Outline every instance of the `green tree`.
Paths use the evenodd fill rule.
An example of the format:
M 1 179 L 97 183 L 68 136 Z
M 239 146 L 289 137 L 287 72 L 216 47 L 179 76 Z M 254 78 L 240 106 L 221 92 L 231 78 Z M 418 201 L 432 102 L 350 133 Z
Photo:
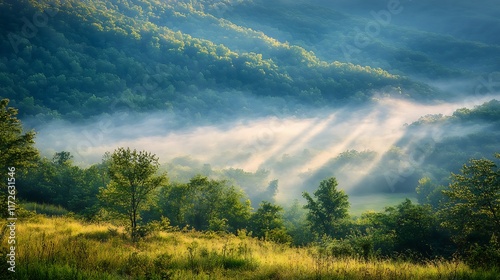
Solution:
M 110 156 L 108 173 L 110 180 L 106 187 L 100 190 L 99 196 L 105 207 L 114 213 L 127 218 L 130 224 L 130 232 L 132 240 L 137 240 L 137 229 L 141 211 L 148 209 L 152 201 L 151 194 L 161 186 L 167 184 L 168 180 L 165 174 L 157 175 L 159 167 L 158 159 L 155 155 L 145 151 L 138 152 L 135 150 L 131 151 L 130 148 L 119 148 Z
M 178 226 L 182 227 L 187 224 L 186 219 L 186 215 L 188 211 L 188 196 L 189 190 L 187 184 L 177 183 L 172 183 L 168 185 L 161 188 L 159 198 L 159 207 L 161 210 L 161 214 L 166 217 L 170 220 L 173 226 Z
M 250 229 L 254 236 L 267 240 L 271 240 L 276 242 L 285 243 L 290 242 L 291 238 L 286 232 L 284 224 L 283 213 L 283 207 L 276 205 L 266 201 L 262 201 L 260 206 L 257 210 L 252 216 L 250 220 Z
M 313 231 L 320 236 L 325 234 L 332 237 L 339 237 L 344 229 L 342 227 L 343 223 L 348 217 L 348 210 L 349 206 L 348 197 L 343 190 L 338 190 L 337 188 L 338 184 L 336 178 L 332 177 L 320 182 L 319 188 L 313 193 L 315 198 L 313 198 L 306 192 L 303 193 L 303 197 L 307 200 L 307 204 L 303 207 L 308 210 L 307 219 Z
M 81 183 L 77 188 L 73 188 L 68 199 L 68 210 L 74 211 L 87 219 L 91 219 L 99 212 L 99 203 L 98 196 L 100 188 L 106 186 L 109 182 L 109 178 L 105 164 L 99 163 L 101 164 L 95 164 L 84 170 L 82 170 L 81 179 Z
M 429 256 L 434 246 L 444 245 L 438 242 L 437 229 L 437 223 L 434 214 L 430 205 L 422 205 L 414 204 L 408 199 L 407 199 L 395 207 L 388 207 L 385 211 L 388 218 L 386 220 L 387 224 L 385 224 L 387 232 L 391 232 L 394 236 L 394 251 L 401 253 L 411 250 L 424 256 Z
M 73 156 L 69 152 L 63 151 L 57 153 L 53 156 L 51 164 L 53 172 L 51 178 L 49 178 L 54 195 L 51 199 L 51 203 L 59 205 L 73 212 L 78 212 L 83 209 L 78 207 L 74 203 L 75 200 L 79 200 L 79 196 L 82 196 L 81 190 L 85 188 L 86 183 L 84 179 L 84 170 L 77 166 L 74 166 L 72 160 Z M 86 207 L 82 205 L 79 207 Z
M 221 207 L 221 199 L 223 195 L 223 189 L 222 182 L 208 179 L 207 177 L 198 175 L 192 178 L 188 184 L 190 210 L 187 218 L 189 223 L 197 229 L 200 230 L 205 230 L 209 229 L 210 220 L 217 220 L 219 217 Z
M 452 230 L 454 235 L 454 240 L 463 250 L 473 243 L 484 244 L 488 244 L 492 238 L 500 234 L 500 170 L 494 161 L 486 159 L 471 159 L 468 164 L 464 165 L 459 174 L 452 174 L 452 181 L 447 190 L 443 190 L 443 194 L 448 197 L 448 201 L 444 204 L 441 210 L 444 225 Z M 495 157 L 500 159 L 500 154 L 496 154 Z
M 226 181 L 209 179 L 205 176 L 198 175 L 190 179 L 188 184 L 172 184 L 161 189 L 160 206 L 164 215 L 172 221 L 173 225 L 180 226 L 190 225 L 199 230 L 229 231 L 233 232 L 246 226 L 251 213 L 250 201 L 245 196 L 241 190 L 233 186 L 228 185 Z
M 70 154 L 72 153 L 65 151 L 60 151 L 62 152 L 57 152 L 53 157 L 53 163 L 59 165 L 71 165 L 72 163 L 73 155 Z
M 358 222 L 362 229 L 360 233 L 373 243 L 373 249 L 382 255 L 387 256 L 406 254 L 410 253 L 410 256 L 417 254 L 421 257 L 427 258 L 438 255 L 447 255 L 452 245 L 449 241 L 449 235 L 439 227 L 439 222 L 432 208 L 429 204 L 423 205 L 415 204 L 407 199 L 394 207 L 386 207 L 384 211 L 379 213 L 373 212 L 368 212 L 363 214 Z
M 445 200 L 443 196 L 442 191 L 446 188 L 440 185 L 436 185 L 429 177 L 424 177 L 419 180 L 416 189 L 417 197 L 419 204 L 427 204 L 431 205 L 434 209 L 438 208 L 441 202 Z
M 7 191 L 7 180 L 5 177 L 9 171 L 9 167 L 15 168 L 14 173 L 22 168 L 33 166 L 39 156 L 38 150 L 34 146 L 35 132 L 31 131 L 24 133 L 21 121 L 17 118 L 18 110 L 8 106 L 9 100 L 3 98 L 0 102 L 0 172 L 2 172 L 1 178 L 4 178 L 0 184 L 0 206 L 2 210 L 0 210 L 1 216 L 6 215 L 7 203 L 6 197 Z M 15 173 L 13 177 L 16 178 Z
M 57 190 L 55 182 L 56 174 L 57 170 L 54 164 L 44 157 L 36 161 L 34 166 L 22 170 L 18 174 L 18 178 L 17 182 L 18 188 L 18 196 L 22 199 L 33 202 L 55 204 L 54 199 L 57 194 Z
M 78 214 L 82 214 L 85 218 L 90 219 L 98 212 L 98 202 L 97 195 L 99 192 L 99 187 L 103 187 L 108 183 L 106 167 L 104 164 L 96 164 L 86 169 L 73 165 L 72 160 L 72 155 L 68 152 L 63 151 L 55 154 L 51 160 L 44 158 L 39 159 L 34 166 L 21 170 L 18 175 L 18 194 L 21 199 L 34 202 L 52 204 L 62 206 L 68 210 Z

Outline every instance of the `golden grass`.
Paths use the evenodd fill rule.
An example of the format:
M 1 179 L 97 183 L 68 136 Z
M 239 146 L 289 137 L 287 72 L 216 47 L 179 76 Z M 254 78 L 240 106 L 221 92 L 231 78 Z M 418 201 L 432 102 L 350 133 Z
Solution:
M 16 231 L 17 245 L 16 275 L 18 279 L 63 279 L 68 276 L 77 279 L 463 279 L 494 279 L 499 270 L 473 270 L 463 263 L 440 260 L 421 264 L 389 260 L 375 260 L 366 262 L 358 259 L 325 257 L 320 255 L 314 247 L 294 248 L 284 245 L 261 241 L 247 236 L 219 235 L 211 233 L 189 232 L 163 232 L 155 234 L 135 244 L 129 240 L 123 229 L 106 223 L 97 224 L 83 223 L 72 218 L 62 217 L 46 218 L 41 215 L 26 221 L 19 221 Z M 5 237 L 1 245 L 6 246 Z

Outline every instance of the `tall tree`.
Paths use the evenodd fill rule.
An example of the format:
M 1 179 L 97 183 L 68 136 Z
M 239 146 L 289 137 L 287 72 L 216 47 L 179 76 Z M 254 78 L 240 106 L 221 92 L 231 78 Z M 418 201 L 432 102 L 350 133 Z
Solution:
M 17 118 L 18 110 L 8 106 L 9 100 L 3 98 L 0 102 L 0 173 L 2 178 L 7 175 L 8 172 L 15 169 L 11 176 L 15 179 L 15 170 L 34 165 L 39 156 L 38 150 L 34 146 L 35 132 L 31 131 L 24 133 L 21 121 Z M 0 185 L 0 208 L 1 206 L 0 214 L 1 216 L 6 215 L 6 209 L 7 179 L 2 179 Z
M 453 230 L 455 234 L 455 241 L 460 245 L 465 245 L 474 243 L 485 244 L 494 236 L 498 237 L 500 230 L 500 171 L 497 165 L 492 160 L 484 159 L 471 159 L 468 165 L 464 165 L 460 174 L 452 174 L 452 181 L 447 190 L 442 191 L 449 199 L 444 205 L 441 211 L 444 221 L 444 225 Z M 496 154 L 495 157 L 500 159 L 500 154 Z
M 324 234 L 334 237 L 337 237 L 341 231 L 342 222 L 348 217 L 348 208 L 349 206 L 348 197 L 343 190 L 338 190 L 337 188 L 338 184 L 336 178 L 332 177 L 320 182 L 319 188 L 313 193 L 315 198 L 311 197 L 307 192 L 303 192 L 303 197 L 307 200 L 307 204 L 304 207 L 308 210 L 307 219 L 313 231 L 320 236 Z
M 287 233 L 284 225 L 283 212 L 283 207 L 276 205 L 266 201 L 262 201 L 260 206 L 257 210 L 252 216 L 250 220 L 250 228 L 254 235 L 255 236 L 282 243 L 291 242 L 291 237 Z
M 137 234 L 138 222 L 140 219 L 140 212 L 150 207 L 151 194 L 159 187 L 168 183 L 168 180 L 165 174 L 157 175 L 159 167 L 158 159 L 155 155 L 145 151 L 138 152 L 135 150 L 132 151 L 128 148 L 119 148 L 110 156 L 108 173 L 111 181 L 106 187 L 101 189 L 99 196 L 104 205 L 112 212 L 125 216 L 129 221 L 131 238 L 137 241 Z

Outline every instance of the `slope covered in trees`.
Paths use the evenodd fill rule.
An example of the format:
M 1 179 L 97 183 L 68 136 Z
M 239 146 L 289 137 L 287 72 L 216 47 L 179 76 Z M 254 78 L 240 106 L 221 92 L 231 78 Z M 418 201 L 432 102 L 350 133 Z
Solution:
M 253 109 L 255 97 L 260 97 L 265 105 L 259 110 L 267 114 L 274 111 L 283 112 L 308 111 L 302 108 L 304 104 L 319 106 L 363 102 L 369 100 L 377 93 L 382 91 L 389 95 L 419 99 L 441 99 L 447 97 L 443 93 L 421 82 L 412 81 L 408 76 L 416 73 L 434 75 L 430 70 L 443 72 L 444 77 L 464 77 L 462 69 L 472 65 L 483 65 L 482 71 L 494 70 L 499 65 L 492 65 L 499 51 L 493 46 L 480 46 L 450 39 L 389 26 L 383 30 L 392 35 L 380 35 L 379 42 L 364 48 L 361 58 L 347 59 L 342 53 L 342 49 L 354 37 L 346 31 L 354 26 L 362 26 L 370 21 L 361 20 L 333 11 L 322 11 L 321 7 L 310 4 L 293 5 L 279 2 L 271 2 L 273 9 L 264 10 L 260 1 L 212 3 L 208 1 L 63 1 L 59 3 L 22 0 L 1 2 L 0 9 L 5 16 L 2 20 L 2 60 L 0 65 L 1 95 L 12 99 L 12 104 L 20 108 L 22 116 L 32 116 L 78 120 L 92 116 L 124 110 L 139 111 L 169 111 L 190 119 L 213 115 L 220 119 L 227 115 L 258 114 Z M 462 53 L 463 57 L 474 60 L 474 64 L 459 60 L 456 53 L 446 58 L 429 54 L 428 50 L 438 51 L 439 47 L 466 50 L 472 55 Z M 328 36 L 313 48 L 314 40 L 303 36 Z M 276 35 L 263 25 L 262 17 L 279 31 Z M 287 15 L 304 10 L 310 12 L 306 18 Z M 282 36 L 285 27 L 293 29 L 292 37 Z M 396 38 L 411 38 L 406 42 L 395 42 Z M 388 53 L 400 53 L 394 58 L 386 58 Z M 408 69 L 422 64 L 422 70 Z M 340 27 L 326 29 L 321 24 Z M 428 40 L 430 46 L 418 48 Z M 261 25 L 253 25 L 258 19 Z M 220 113 L 213 113 L 215 107 Z
M 480 73 L 488 73 L 499 70 L 498 60 L 500 56 L 498 44 L 462 39 L 468 36 L 484 36 L 485 30 L 478 32 L 470 32 L 467 28 L 459 29 L 453 24 L 468 25 L 455 19 L 451 22 L 444 21 L 439 24 L 449 28 L 449 33 L 440 31 L 438 26 L 430 26 L 424 31 L 418 28 L 433 20 L 432 13 L 439 14 L 449 13 L 456 17 L 465 13 L 483 13 L 484 17 L 474 19 L 484 25 L 490 20 L 489 16 L 499 9 L 489 1 L 479 4 L 471 4 L 466 1 L 453 2 L 454 10 L 450 12 L 449 3 L 437 3 L 426 1 L 412 2 L 392 1 L 262 1 L 245 1 L 222 15 L 235 22 L 264 32 L 280 40 L 284 40 L 313 51 L 319 57 L 326 60 L 348 61 L 352 63 L 380 67 L 390 72 L 429 80 L 452 79 L 467 79 L 476 76 Z M 422 22 L 414 19 L 414 16 L 428 17 Z M 487 27 L 494 30 L 498 26 L 498 22 Z M 453 38 L 450 33 L 459 36 Z M 475 5 L 474 10 L 469 5 Z

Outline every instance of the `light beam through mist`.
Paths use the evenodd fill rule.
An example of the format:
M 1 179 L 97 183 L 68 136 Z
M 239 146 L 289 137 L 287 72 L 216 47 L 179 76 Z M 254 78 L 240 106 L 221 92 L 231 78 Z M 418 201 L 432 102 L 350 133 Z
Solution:
M 382 157 L 405 133 L 405 124 L 411 123 L 428 114 L 440 114 L 449 115 L 458 108 L 482 104 L 483 100 L 477 100 L 472 104 L 453 104 L 423 105 L 395 99 L 382 99 L 375 103 L 358 109 L 346 108 L 328 112 L 318 112 L 316 116 L 308 118 L 289 117 L 285 118 L 270 117 L 235 121 L 231 124 L 206 126 L 173 130 L 166 127 L 167 120 L 159 113 L 146 115 L 131 122 L 124 123 L 111 117 L 105 121 L 112 123 L 91 141 L 92 145 L 78 149 L 83 137 L 82 131 L 92 131 L 94 124 L 77 126 L 73 124 L 61 122 L 54 122 L 38 129 L 37 144 L 40 150 L 49 157 L 56 151 L 68 151 L 75 155 L 75 163 L 85 165 L 99 162 L 105 152 L 111 152 L 119 147 L 128 147 L 152 152 L 159 156 L 161 162 L 168 162 L 177 157 L 186 156 L 219 169 L 232 167 L 254 172 L 260 168 L 270 170 L 272 179 L 279 179 L 279 199 L 286 200 L 295 198 L 299 195 L 305 181 L 304 174 L 319 169 L 333 158 L 348 150 L 372 151 L 377 154 L 365 170 L 357 170 L 351 178 L 346 177 L 339 187 L 347 189 L 363 179 L 359 174 L 367 174 L 380 161 Z M 306 150 L 310 151 L 311 156 L 291 165 L 287 168 L 276 168 L 284 155 L 297 156 Z M 147 136 L 143 136 L 142 131 L 148 131 Z

